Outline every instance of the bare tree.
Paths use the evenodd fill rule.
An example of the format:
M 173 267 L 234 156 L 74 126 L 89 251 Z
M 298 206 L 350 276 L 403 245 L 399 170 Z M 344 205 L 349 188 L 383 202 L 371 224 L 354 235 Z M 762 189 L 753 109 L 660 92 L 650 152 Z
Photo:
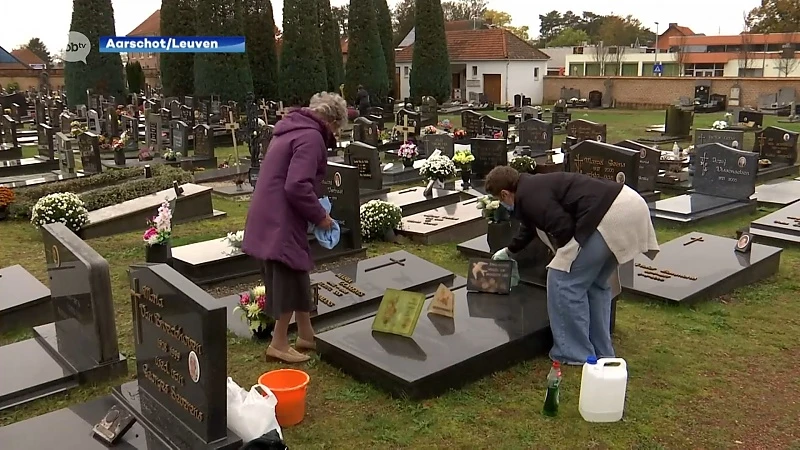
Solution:
M 606 67 L 607 68 L 612 62 L 615 68 L 614 73 L 605 73 L 608 71 L 604 69 L 604 75 L 613 76 L 622 76 L 622 70 L 621 68 L 623 59 L 627 49 L 627 47 L 623 45 L 617 45 L 619 46 L 609 47 L 608 50 L 610 62 Z
M 675 47 L 669 49 L 675 54 L 675 60 L 678 64 L 678 68 L 679 76 L 684 76 L 685 65 L 687 60 L 688 54 L 688 50 L 686 47 L 687 38 L 685 35 L 681 35 L 679 39 L 679 44 Z
M 603 76 L 605 75 L 605 67 L 610 58 L 609 47 L 606 47 L 603 41 L 600 41 L 595 44 L 593 51 L 593 57 L 595 61 L 599 64 L 600 68 L 600 75 Z
M 743 16 L 744 25 L 742 33 L 740 35 L 739 64 L 738 77 L 746 77 L 750 74 L 750 69 L 754 68 L 755 56 L 754 52 L 753 37 L 751 33 L 750 24 L 746 12 Z
M 779 73 L 788 78 L 798 66 L 800 62 L 796 57 L 796 46 L 790 43 L 784 45 L 778 61 L 778 67 Z M 795 35 L 792 32 L 792 37 Z

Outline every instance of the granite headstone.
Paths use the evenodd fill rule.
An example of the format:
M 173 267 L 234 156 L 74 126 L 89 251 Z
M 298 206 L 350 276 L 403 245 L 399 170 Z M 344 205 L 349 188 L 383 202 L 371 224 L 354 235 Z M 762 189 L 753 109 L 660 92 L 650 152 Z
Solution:
M 793 165 L 797 160 L 798 133 L 778 127 L 770 126 L 755 133 L 754 152 L 759 153 L 761 159 L 768 159 L 774 164 L 782 164 Z
M 697 157 L 695 161 L 696 166 L 693 181 L 693 188 L 696 193 L 743 201 L 748 201 L 755 191 L 756 177 L 758 166 L 758 154 L 735 149 L 718 143 L 711 143 L 696 148 Z
M 475 159 L 472 164 L 472 170 L 473 178 L 477 180 L 483 179 L 494 167 L 508 164 L 508 153 L 507 144 L 505 139 L 471 138 L 471 151 Z
M 376 148 L 365 143 L 356 141 L 348 145 L 345 151 L 345 164 L 352 166 L 357 168 L 359 180 L 358 185 L 360 189 L 380 190 L 383 188 L 383 181 L 379 154 Z
M 621 184 L 625 184 L 638 191 L 638 180 L 640 153 L 641 152 L 597 141 L 584 140 L 572 147 L 568 159 L 568 171 L 579 173 L 596 178 L 611 180 Z

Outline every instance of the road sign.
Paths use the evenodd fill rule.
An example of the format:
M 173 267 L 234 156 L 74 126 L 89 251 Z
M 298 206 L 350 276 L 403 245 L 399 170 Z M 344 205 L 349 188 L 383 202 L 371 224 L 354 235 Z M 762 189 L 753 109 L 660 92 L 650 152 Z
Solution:
M 663 64 L 660 62 L 658 62 L 654 64 L 654 66 L 653 71 L 654 75 L 662 75 L 663 73 Z

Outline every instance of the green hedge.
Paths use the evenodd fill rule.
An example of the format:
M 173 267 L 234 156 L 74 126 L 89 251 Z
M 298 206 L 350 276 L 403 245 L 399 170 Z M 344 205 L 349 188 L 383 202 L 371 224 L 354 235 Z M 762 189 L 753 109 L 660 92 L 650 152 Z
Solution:
M 179 171 L 176 175 L 164 175 L 147 179 L 142 179 L 134 180 L 115 186 L 110 186 L 85 193 L 81 195 L 82 200 L 84 201 L 87 209 L 91 211 L 158 192 L 172 187 L 175 180 L 180 184 L 191 182 L 192 178 L 191 173 L 183 171 Z

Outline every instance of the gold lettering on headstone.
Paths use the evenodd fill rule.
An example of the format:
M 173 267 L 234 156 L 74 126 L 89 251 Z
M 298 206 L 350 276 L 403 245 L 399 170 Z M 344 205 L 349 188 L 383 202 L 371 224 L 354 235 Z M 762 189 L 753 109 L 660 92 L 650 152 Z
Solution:
M 186 334 L 181 326 L 173 325 L 163 319 L 159 313 L 149 311 L 148 306 L 140 303 L 138 305 L 140 317 L 156 326 L 168 335 L 187 347 L 199 355 L 203 355 L 203 346 L 198 342 Z
M 204 413 L 187 399 L 180 394 L 175 386 L 170 384 L 161 378 L 149 368 L 148 364 L 143 364 L 142 369 L 145 379 L 150 382 L 161 392 L 167 395 L 181 407 L 196 419 L 201 422 L 204 420 Z

